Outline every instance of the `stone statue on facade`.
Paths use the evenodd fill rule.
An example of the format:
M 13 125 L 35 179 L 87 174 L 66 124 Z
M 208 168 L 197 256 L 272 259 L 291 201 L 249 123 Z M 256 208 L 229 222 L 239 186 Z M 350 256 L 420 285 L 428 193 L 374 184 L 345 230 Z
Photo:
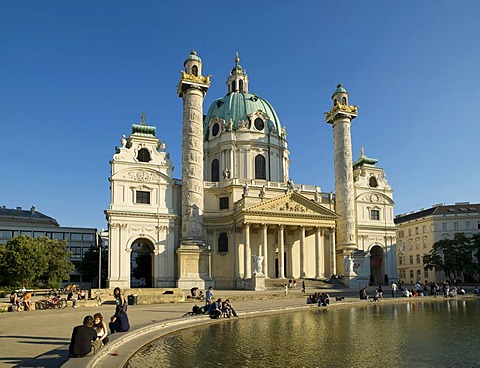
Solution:
M 259 255 L 252 255 L 254 269 L 253 272 L 255 274 L 262 274 L 263 266 L 263 256 Z
M 243 192 L 242 197 L 244 197 L 248 195 L 249 190 L 249 186 L 247 182 L 245 182 L 243 186 Z
M 260 191 L 259 197 L 263 199 L 266 195 L 266 189 L 265 185 L 263 185 Z
M 223 177 L 225 180 L 229 180 L 231 178 L 231 174 L 229 169 L 227 168 L 228 169 L 224 169 L 223 172 Z
M 346 275 L 352 274 L 354 269 L 354 261 L 351 255 L 349 256 L 344 258 L 344 270 Z
M 127 143 L 127 140 L 125 135 L 122 135 L 121 142 L 122 149 L 123 148 L 125 148 Z

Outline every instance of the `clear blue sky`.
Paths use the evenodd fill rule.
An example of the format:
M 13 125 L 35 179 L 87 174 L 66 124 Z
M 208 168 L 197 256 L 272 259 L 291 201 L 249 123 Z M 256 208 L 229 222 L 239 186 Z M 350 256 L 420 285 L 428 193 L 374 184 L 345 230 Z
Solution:
M 353 153 L 356 160 L 362 146 L 369 157 L 377 158 L 395 192 L 396 214 L 412 211 L 438 203 L 479 202 L 478 142 L 480 130 L 476 111 L 479 105 L 480 65 L 480 3 L 476 1 L 196 1 L 37 1 L 5 2 L 0 3 L 0 89 L 1 159 L 0 204 L 8 208 L 36 206 L 39 211 L 57 219 L 62 226 L 106 228 L 103 211 L 109 207 L 109 162 L 122 135 L 131 133 L 131 123 L 137 123 L 142 112 L 146 112 L 148 124 L 157 126 L 157 136 L 165 141 L 175 165 L 174 176 L 180 179 L 182 102 L 175 93 L 184 60 L 194 48 L 204 62 L 204 74 L 212 74 L 212 84 L 205 101 L 204 112 L 213 100 L 226 94 L 225 80 L 234 63 L 235 51 L 239 51 L 242 65 L 250 77 L 250 90 L 271 102 L 287 129 L 291 160 L 291 177 L 296 183 L 320 185 L 325 192 L 334 191 L 332 127 L 324 122 L 324 113 L 331 108 L 331 94 L 340 81 L 349 91 L 351 104 L 359 105 L 359 115 L 352 125 Z

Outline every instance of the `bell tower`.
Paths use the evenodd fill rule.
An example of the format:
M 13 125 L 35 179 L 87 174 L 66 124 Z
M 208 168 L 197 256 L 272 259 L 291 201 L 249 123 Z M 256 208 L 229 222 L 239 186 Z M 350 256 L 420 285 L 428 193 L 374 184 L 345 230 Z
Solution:
M 203 101 L 210 84 L 210 76 L 202 76 L 202 61 L 195 51 L 191 51 L 188 57 L 185 61 L 177 91 L 178 95 L 183 101 L 182 150 L 182 196 L 181 213 L 182 223 L 180 244 L 177 250 L 179 275 L 177 282 L 177 288 L 189 288 L 196 286 L 201 288 L 208 287 L 211 280 L 209 272 L 210 249 L 205 245 L 204 230 L 204 197 L 203 174 Z
M 348 286 L 349 278 L 356 276 L 353 267 L 353 252 L 357 249 L 356 238 L 356 229 L 355 206 L 352 154 L 351 133 L 350 126 L 353 119 L 357 117 L 357 106 L 350 106 L 348 103 L 348 91 L 339 83 L 332 96 L 333 103 L 333 107 L 326 115 L 326 123 L 332 124 L 334 137 L 334 169 L 336 200 L 335 210 L 340 216 L 337 223 L 337 243 L 336 248 L 337 268 L 336 273 L 343 273 L 346 277 L 345 279 Z

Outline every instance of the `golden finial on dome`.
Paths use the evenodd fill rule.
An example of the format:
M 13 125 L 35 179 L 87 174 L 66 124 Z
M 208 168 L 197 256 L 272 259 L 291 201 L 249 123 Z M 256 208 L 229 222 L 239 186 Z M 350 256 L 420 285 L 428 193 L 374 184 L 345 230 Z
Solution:
M 238 53 L 238 52 L 237 50 L 236 55 L 235 62 L 237 66 L 239 62 L 240 61 Z

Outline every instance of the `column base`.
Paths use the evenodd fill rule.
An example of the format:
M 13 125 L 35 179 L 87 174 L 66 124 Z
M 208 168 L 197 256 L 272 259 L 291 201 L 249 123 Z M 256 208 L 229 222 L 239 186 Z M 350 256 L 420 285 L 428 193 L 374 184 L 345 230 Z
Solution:
M 245 290 L 265 291 L 266 290 L 265 281 L 265 275 L 262 273 L 257 273 L 259 274 L 254 274 L 252 278 L 245 279 Z

